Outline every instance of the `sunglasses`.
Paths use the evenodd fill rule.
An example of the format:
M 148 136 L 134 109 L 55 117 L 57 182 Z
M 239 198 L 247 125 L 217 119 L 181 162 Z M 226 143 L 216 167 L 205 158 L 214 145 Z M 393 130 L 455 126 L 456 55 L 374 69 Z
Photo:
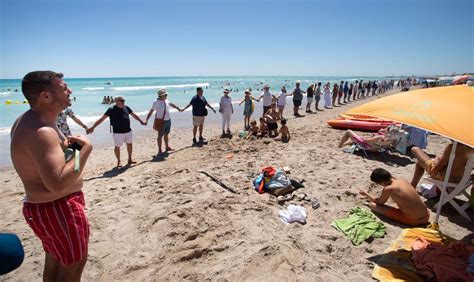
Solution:
M 125 100 L 116 100 L 119 102 L 125 102 Z

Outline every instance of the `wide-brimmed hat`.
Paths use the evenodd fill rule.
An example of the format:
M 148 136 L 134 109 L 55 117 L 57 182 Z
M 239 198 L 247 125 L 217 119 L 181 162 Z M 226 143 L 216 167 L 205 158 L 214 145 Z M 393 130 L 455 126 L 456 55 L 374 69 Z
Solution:
M 230 93 L 230 90 L 228 88 L 224 88 L 223 93 Z
M 301 84 L 301 82 L 302 81 L 298 80 L 294 83 L 297 84 Z
M 246 88 L 245 93 L 251 93 L 251 90 L 249 89 L 247 89 Z
M 157 93 L 159 97 L 161 97 L 169 94 L 167 93 L 166 89 L 160 89 Z
M 263 88 L 265 89 L 266 88 L 270 88 L 269 85 L 264 85 Z

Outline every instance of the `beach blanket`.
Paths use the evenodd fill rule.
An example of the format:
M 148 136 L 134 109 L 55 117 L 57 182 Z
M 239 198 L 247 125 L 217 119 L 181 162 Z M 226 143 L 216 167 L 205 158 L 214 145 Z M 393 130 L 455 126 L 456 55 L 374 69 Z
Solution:
M 418 271 L 415 266 L 411 258 L 412 254 L 411 250 L 413 242 L 418 238 L 423 238 L 432 244 L 442 245 L 455 240 L 435 230 L 427 228 L 410 228 L 408 229 L 404 229 L 399 235 L 376 261 L 372 277 L 380 281 L 424 281 L 425 279 L 418 275 Z
M 469 273 L 468 272 L 469 259 L 470 255 L 474 254 L 474 246 L 471 246 L 459 241 L 450 242 L 448 245 L 433 244 L 423 238 L 417 238 L 412 245 L 412 260 L 418 272 L 424 276 L 429 281 L 474 281 L 474 275 Z
M 359 207 L 356 207 L 351 209 L 347 218 L 339 219 L 334 220 L 331 225 L 335 228 L 344 233 L 344 235 L 348 237 L 355 246 L 360 245 L 364 241 L 372 237 L 375 238 L 382 238 L 385 234 L 385 225 L 377 219 L 375 215 L 370 211 L 363 209 Z

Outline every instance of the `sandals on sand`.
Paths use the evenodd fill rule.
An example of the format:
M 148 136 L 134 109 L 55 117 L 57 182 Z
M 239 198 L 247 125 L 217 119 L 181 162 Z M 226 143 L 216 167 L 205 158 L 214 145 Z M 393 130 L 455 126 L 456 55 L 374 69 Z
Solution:
M 278 196 L 277 199 L 278 203 L 284 203 L 286 201 L 292 200 L 293 198 L 293 194 L 289 193 L 287 194 Z
M 318 199 L 314 197 L 308 196 L 308 195 L 304 193 L 301 193 L 296 196 L 300 201 L 305 201 L 311 203 L 312 208 L 315 209 L 319 208 L 320 207 L 320 203 L 319 199 Z

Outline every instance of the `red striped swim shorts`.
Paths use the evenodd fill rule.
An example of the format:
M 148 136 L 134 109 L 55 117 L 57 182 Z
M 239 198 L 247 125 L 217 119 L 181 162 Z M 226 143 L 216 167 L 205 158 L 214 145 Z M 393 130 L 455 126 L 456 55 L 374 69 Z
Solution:
M 50 202 L 37 204 L 25 202 L 23 208 L 23 214 L 25 219 L 36 235 L 41 240 L 45 252 L 49 254 L 64 266 L 70 265 L 87 257 L 89 236 L 89 224 L 84 211 L 85 202 L 83 192 L 79 191 L 57 200 Z

